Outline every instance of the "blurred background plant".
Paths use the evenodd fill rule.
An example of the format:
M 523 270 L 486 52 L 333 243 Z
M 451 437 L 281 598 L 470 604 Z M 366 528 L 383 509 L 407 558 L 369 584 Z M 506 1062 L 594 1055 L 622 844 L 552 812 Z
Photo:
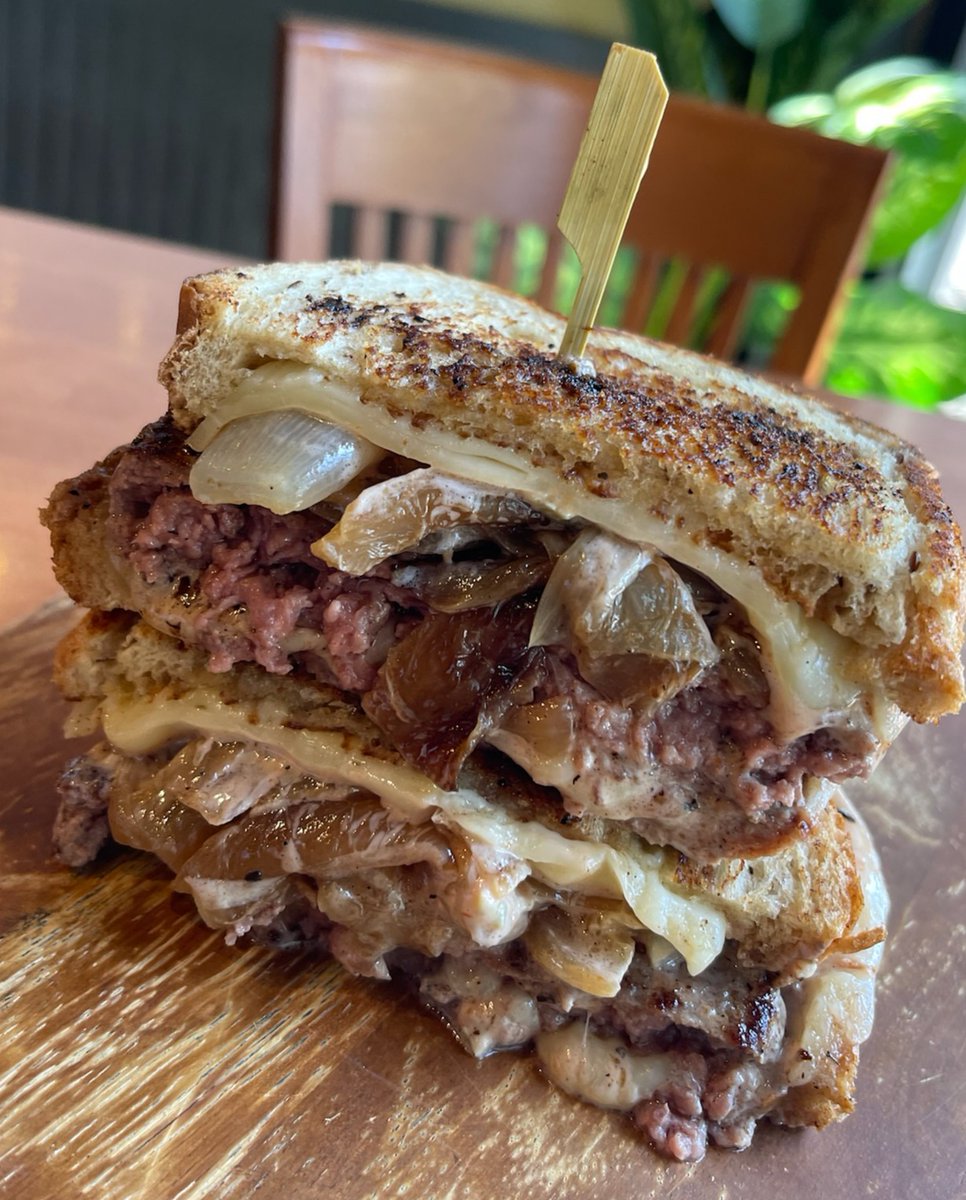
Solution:
M 909 249 L 950 217 L 966 192 L 966 76 L 923 59 L 900 57 L 871 62 L 887 46 L 890 32 L 926 6 L 921 0 L 759 0 L 627 0 L 635 41 L 657 53 L 669 86 L 717 100 L 742 104 L 782 124 L 805 126 L 826 135 L 876 145 L 893 152 L 890 180 L 875 216 L 865 272 L 849 298 L 828 369 L 826 384 L 844 393 L 881 395 L 925 408 L 966 393 L 966 313 L 941 306 L 905 286 L 899 275 Z M 757 347 L 770 343 L 796 301 L 791 289 L 775 286 L 760 289 L 749 317 L 745 355 L 754 363 Z

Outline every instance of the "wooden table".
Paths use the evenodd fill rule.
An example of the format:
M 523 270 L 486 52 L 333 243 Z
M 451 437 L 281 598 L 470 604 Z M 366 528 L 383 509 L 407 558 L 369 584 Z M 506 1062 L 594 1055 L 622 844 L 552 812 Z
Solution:
M 186 276 L 221 265 L 218 255 L 0 209 L 0 501 L 0 628 L 56 593 L 44 536 L 38 536 L 37 512 L 56 482 L 85 468 L 163 410 L 166 397 L 155 379 L 157 364 L 173 338 L 179 284 Z
M 0 885 L 0 1195 L 35 1200 L 68 1195 L 99 1200 L 199 1200 L 203 1197 L 449 1197 L 579 1197 L 773 1200 L 779 1194 L 950 1200 L 962 1193 L 966 1099 L 962 965 L 966 960 L 964 779 L 966 751 L 961 719 L 906 732 L 869 784 L 852 788 L 880 846 L 893 900 L 891 938 L 881 983 L 876 1031 L 862 1054 L 858 1112 L 826 1133 L 785 1134 L 764 1127 L 747 1155 L 713 1153 L 699 1166 L 670 1165 L 655 1158 L 620 1118 L 594 1112 L 545 1088 L 530 1060 L 503 1055 L 477 1064 L 457 1050 L 439 1025 L 390 987 L 352 979 L 332 964 L 229 948 L 170 899 L 163 870 L 132 854 L 75 876 L 48 858 L 55 780 L 68 751 L 59 733 L 64 707 L 48 683 L 52 645 L 73 617 L 61 602 L 33 611 L 56 593 L 36 512 L 54 481 L 85 466 L 162 410 L 164 397 L 152 377 L 172 333 L 179 279 L 216 264 L 211 254 L 0 211 L 0 333 L 3 367 L 0 454 L 0 622 L 18 621 L 0 635 L 0 833 L 5 865 Z M 966 515 L 966 424 L 886 406 L 850 401 L 849 406 L 919 443 L 940 469 L 953 508 Z

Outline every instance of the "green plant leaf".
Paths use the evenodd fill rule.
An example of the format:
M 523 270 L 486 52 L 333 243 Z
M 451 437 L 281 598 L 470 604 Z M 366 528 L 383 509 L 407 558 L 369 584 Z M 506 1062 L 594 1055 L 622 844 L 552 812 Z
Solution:
M 966 189 L 966 119 L 954 113 L 932 113 L 906 129 L 898 130 L 886 137 L 873 139 L 894 151 L 892 174 L 886 193 L 874 216 L 868 262 L 870 266 L 879 266 L 903 256 L 921 236 L 938 225 L 954 208 Z
M 832 389 L 847 394 L 890 397 L 921 408 L 933 408 L 940 402 L 966 393 L 966 357 L 961 350 L 966 343 L 966 314 L 935 305 L 890 279 L 856 284 L 844 314 L 842 326 L 831 354 L 825 382 Z
M 788 99 L 772 107 L 771 117 L 780 123 L 806 126 L 824 134 L 857 143 L 871 143 L 894 153 L 887 190 L 875 213 L 868 262 L 874 268 L 900 258 L 925 233 L 939 224 L 957 203 L 966 186 L 966 78 L 958 73 L 923 69 L 934 65 L 925 60 L 901 58 L 888 60 L 860 70 L 842 82 L 833 95 L 809 94 Z
M 723 78 L 716 50 L 707 37 L 705 14 L 699 10 L 694 0 L 634 0 L 629 9 L 634 43 L 657 55 L 665 79 L 670 87 L 717 99 L 727 98 L 718 92 Z
M 913 78 L 920 78 L 935 72 L 935 63 L 928 59 L 909 57 L 896 57 L 874 63 L 851 74 L 836 87 L 834 95 L 836 104 L 847 107 L 870 102 L 888 102 L 897 84 L 902 84 Z
M 802 29 L 808 12 L 809 0 L 712 0 L 713 7 L 729 31 L 741 45 L 756 51 L 769 51 L 796 36 Z
M 789 97 L 777 103 L 770 108 L 768 116 L 776 123 L 787 126 L 802 127 L 821 130 L 835 111 L 835 103 L 833 97 L 826 93 L 807 93 Z
M 775 50 L 771 96 L 776 101 L 796 93 L 832 90 L 849 70 L 855 66 L 882 35 L 925 6 L 926 0 L 852 0 L 845 6 L 841 0 L 813 0 L 801 33 Z
M 934 70 L 929 73 L 884 81 L 871 93 L 867 92 L 853 102 L 843 102 L 840 97 L 850 80 L 845 81 L 831 98 L 834 106 L 828 122 L 829 131 L 853 141 L 890 145 L 895 133 L 911 128 L 939 113 L 947 113 L 966 120 L 966 77 L 958 73 Z

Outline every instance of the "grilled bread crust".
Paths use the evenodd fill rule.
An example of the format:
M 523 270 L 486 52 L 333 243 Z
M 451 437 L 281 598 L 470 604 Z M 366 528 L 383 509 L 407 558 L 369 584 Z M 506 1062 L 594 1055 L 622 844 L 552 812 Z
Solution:
M 188 280 L 182 289 L 177 340 L 159 370 L 176 422 L 190 430 L 256 367 L 270 360 L 313 366 L 332 382 L 357 392 L 362 410 L 377 405 L 405 427 L 413 455 L 445 470 L 448 464 L 434 447 L 434 431 L 490 444 L 522 471 L 547 471 L 595 501 L 595 521 L 607 527 L 607 512 L 633 511 L 757 571 L 771 590 L 858 644 L 849 671 L 859 682 L 881 680 L 889 697 L 917 721 L 930 720 L 958 708 L 964 699 L 962 662 L 966 577 L 961 533 L 943 501 L 934 470 L 913 447 L 883 430 L 835 411 L 823 403 L 693 353 L 613 330 L 594 330 L 581 364 L 565 363 L 554 356 L 565 326 L 561 318 L 492 286 L 401 264 L 280 264 L 213 273 Z

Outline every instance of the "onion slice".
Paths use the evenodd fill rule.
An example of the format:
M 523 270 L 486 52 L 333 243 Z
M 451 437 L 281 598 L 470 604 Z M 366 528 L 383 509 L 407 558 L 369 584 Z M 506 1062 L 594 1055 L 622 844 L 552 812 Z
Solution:
M 532 554 L 521 558 L 505 559 L 495 561 L 421 564 L 406 564 L 393 571 L 393 584 L 413 588 L 430 607 L 439 612 L 456 613 L 482 607 L 491 608 L 544 582 L 551 571 L 552 563 L 548 556 Z
M 534 916 L 524 936 L 530 955 L 546 970 L 560 980 L 593 996 L 602 997 L 616 996 L 635 952 L 636 944 L 631 933 L 613 921 L 594 913 L 567 913 L 552 906 Z
M 279 515 L 306 509 L 334 493 L 385 453 L 373 444 L 313 415 L 292 409 L 238 417 L 223 427 L 202 453 L 190 471 L 189 482 L 193 495 L 204 503 L 257 504 Z
M 495 488 L 486 488 L 448 476 L 431 468 L 422 468 L 368 487 L 348 505 L 341 519 L 331 531 L 312 545 L 312 552 L 333 567 L 354 575 L 364 574 L 388 558 L 418 545 L 428 534 L 469 525 L 506 525 L 538 523 L 540 519 L 533 509 L 515 493 Z
M 702 669 L 715 665 L 720 655 L 684 581 L 664 558 L 648 547 L 633 544 L 598 530 L 585 529 L 556 563 L 539 602 L 531 632 L 530 645 L 563 645 L 575 653 L 582 676 L 607 697 L 627 703 L 661 703 L 689 683 Z
M 181 866 L 181 879 L 188 881 L 196 878 L 242 881 L 255 870 L 267 878 L 290 874 L 304 874 L 314 878 L 336 878 L 356 872 L 424 862 L 441 869 L 453 862 L 452 850 L 445 834 L 431 824 L 413 825 L 392 816 L 374 795 L 358 793 L 345 800 L 302 804 L 282 810 L 255 815 L 247 813 L 210 835 Z
M 538 606 L 531 635 L 530 645 L 568 644 L 574 639 L 594 655 L 644 654 L 661 659 L 710 666 L 718 660 L 718 653 L 707 627 L 697 611 L 687 585 L 666 561 L 652 549 L 632 544 L 598 530 L 588 529 L 582 532 L 570 548 L 558 559 Z

